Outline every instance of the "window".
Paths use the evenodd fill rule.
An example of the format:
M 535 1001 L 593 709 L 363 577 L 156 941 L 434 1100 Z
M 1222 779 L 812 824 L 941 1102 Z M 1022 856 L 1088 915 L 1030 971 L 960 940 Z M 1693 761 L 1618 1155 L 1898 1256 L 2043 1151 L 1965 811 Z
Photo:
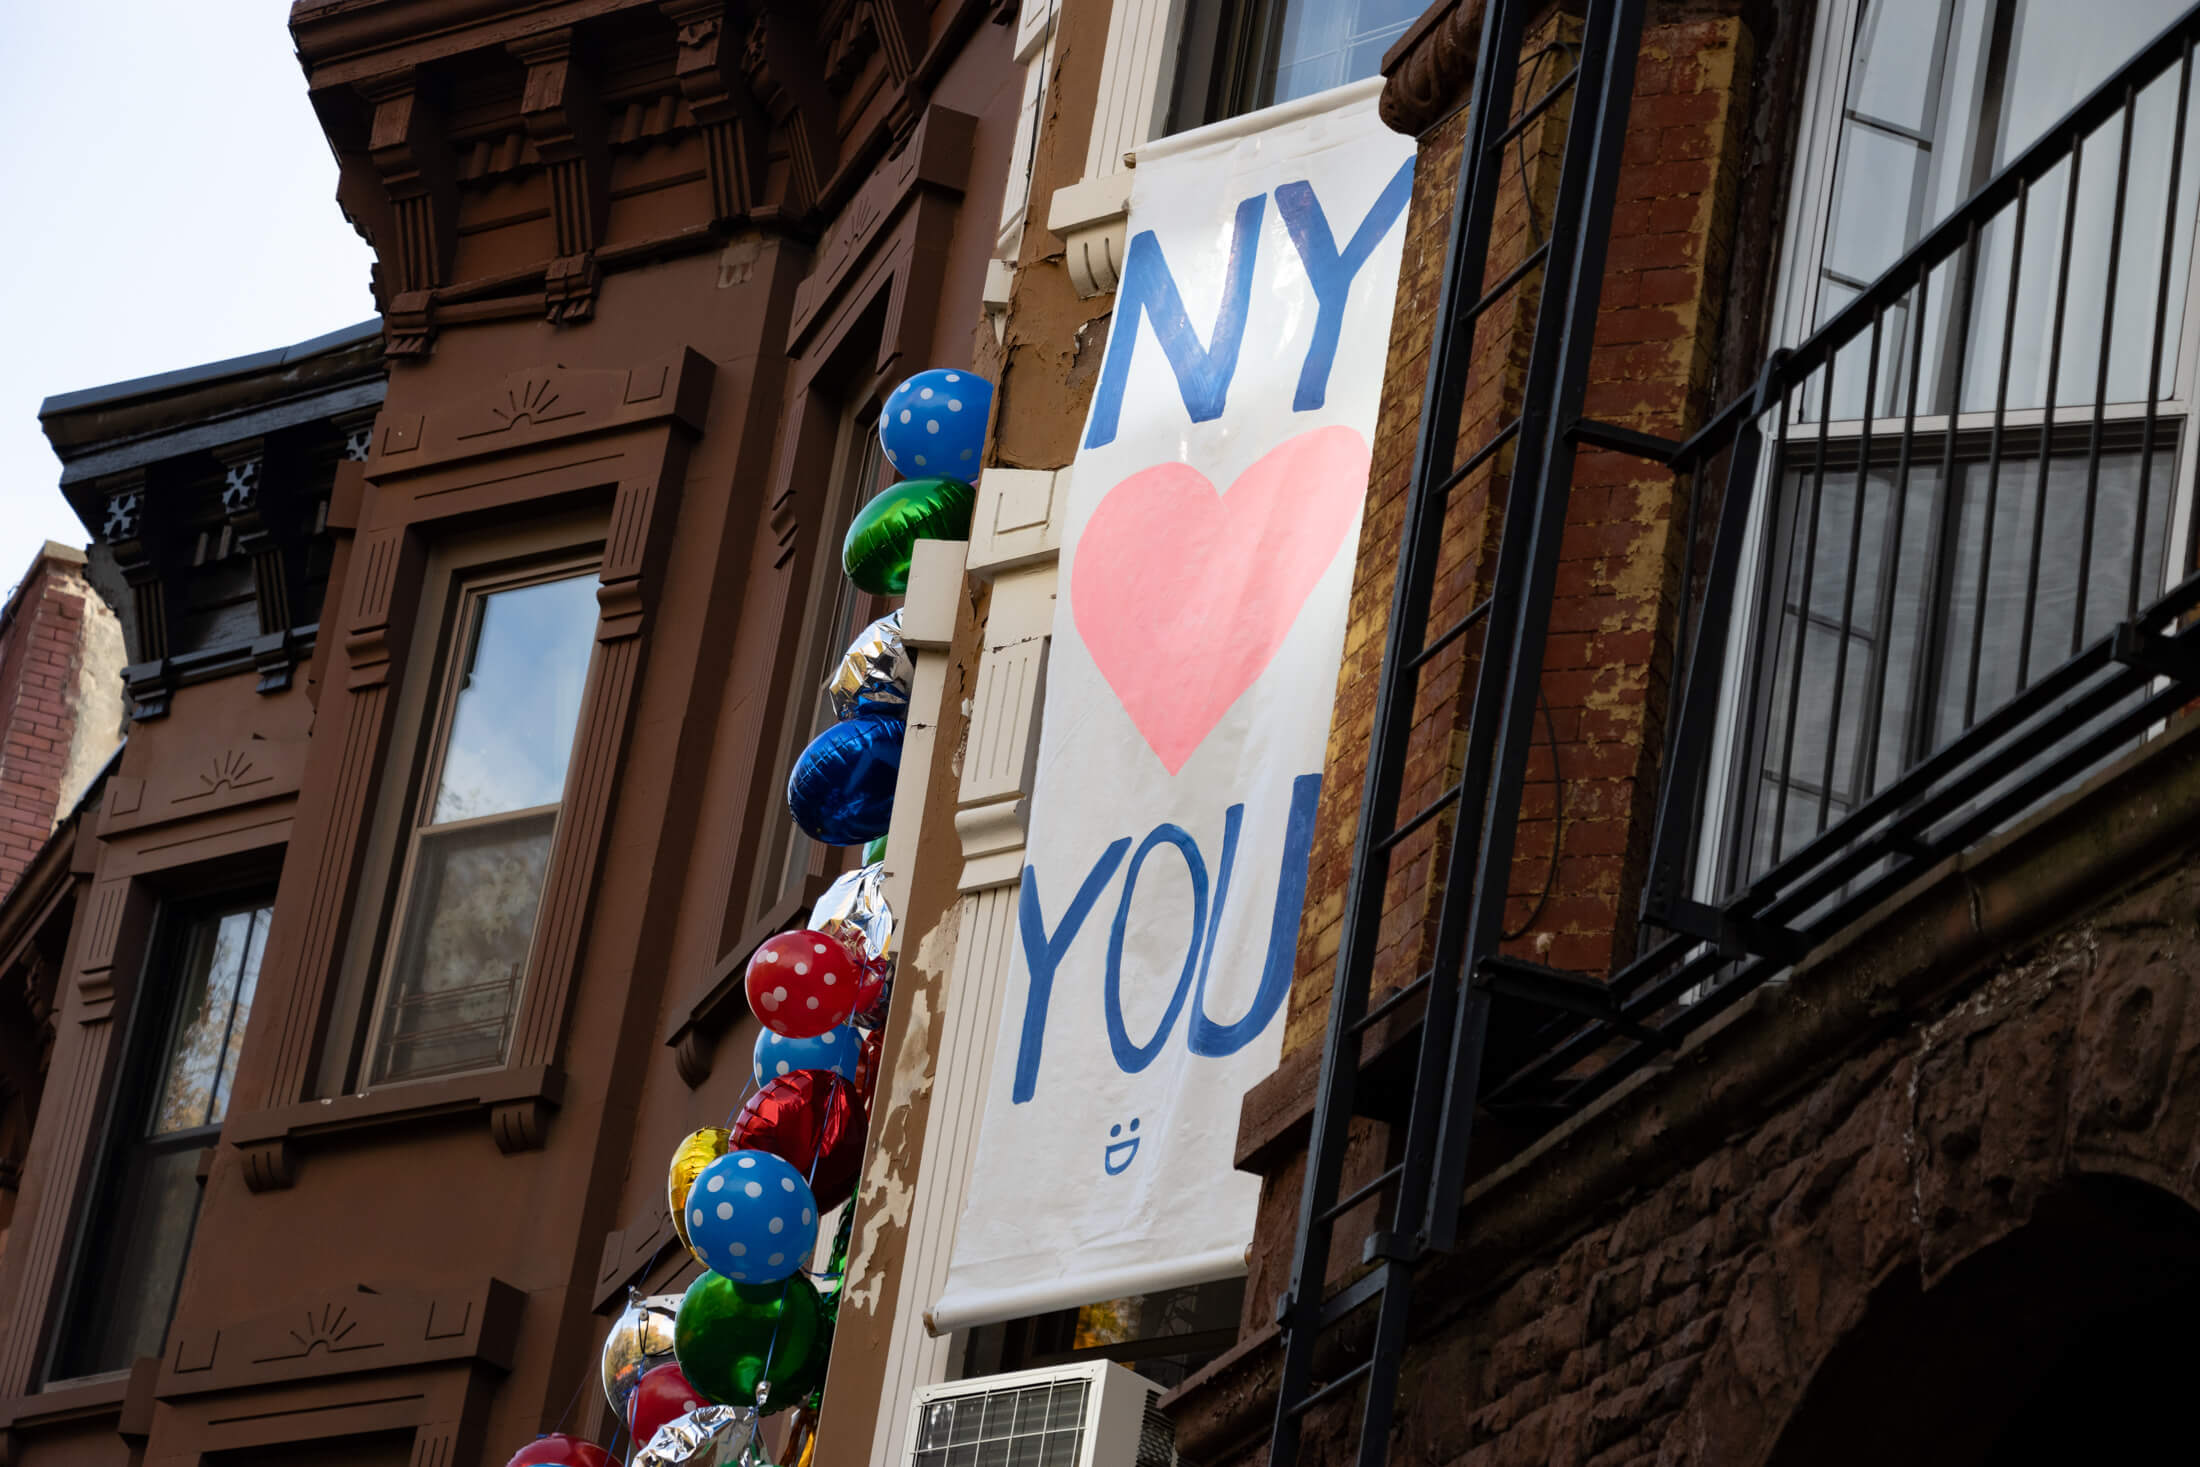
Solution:
M 1378 75 L 1383 55 L 1425 8 L 1424 0 L 1196 0 L 1187 7 L 1179 79 L 1168 129 L 1173 132 L 1299 98 Z
M 1117 1361 L 1172 1390 L 1235 1343 L 1243 1301 L 1243 1278 L 1164 1290 L 1024 1318 L 971 1330 L 961 1373 L 967 1377 L 1104 1359 Z
M 181 923 L 142 984 L 115 1109 L 115 1128 L 65 1307 L 51 1376 L 60 1380 L 124 1370 L 139 1356 L 160 1356 L 200 1203 L 201 1154 L 216 1142 L 226 1111 L 254 996 L 271 909 L 251 904 L 202 915 Z
M 886 463 L 876 428 L 876 411 L 868 408 L 845 416 L 832 490 L 821 522 L 812 571 L 813 613 L 806 623 L 809 638 L 798 655 L 797 676 L 773 797 L 777 801 L 794 761 L 810 741 L 835 719 L 824 685 L 854 636 L 877 613 L 870 597 L 856 588 L 841 570 L 842 545 L 856 512 L 887 485 Z M 760 921 L 811 877 L 824 875 L 830 852 L 797 831 L 779 803 L 767 825 L 769 831 L 750 917 Z
M 2182 439 L 2192 387 L 2186 303 L 2199 152 L 2172 67 L 2127 109 L 2102 126 L 2020 200 L 1981 219 L 1977 241 L 1884 309 L 1878 323 L 1787 396 L 1766 426 L 1772 481 L 1757 523 L 1751 636 L 1735 639 L 1732 805 L 1723 886 L 1745 885 L 2160 593 L 2184 550 L 2189 454 Z M 2182 11 L 2182 0 L 2141 0 L 2108 8 L 2076 0 L 1855 0 L 1828 8 L 1817 105 L 1792 210 L 1782 336 L 1795 342 L 1827 321 Z M 2181 127 L 2186 135 L 2174 200 L 2170 164 Z
M 417 805 L 406 837 L 391 946 L 377 1002 L 366 1077 L 371 1085 L 461 1073 L 502 1064 L 519 1002 L 594 644 L 597 579 L 592 561 L 497 576 L 468 582 L 457 595 L 449 660 L 438 702 Z

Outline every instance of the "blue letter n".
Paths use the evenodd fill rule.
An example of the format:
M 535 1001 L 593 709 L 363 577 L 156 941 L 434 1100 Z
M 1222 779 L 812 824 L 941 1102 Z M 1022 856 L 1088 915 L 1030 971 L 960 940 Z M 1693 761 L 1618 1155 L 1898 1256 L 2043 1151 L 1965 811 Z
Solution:
M 1255 195 L 1239 203 L 1220 306 L 1209 342 L 1203 345 L 1191 323 L 1180 292 L 1152 230 L 1142 231 L 1131 239 L 1117 293 L 1116 314 L 1084 447 L 1093 448 L 1113 442 L 1142 319 L 1149 321 L 1174 375 L 1191 422 L 1206 422 L 1221 416 L 1237 364 L 1248 314 L 1265 195 Z

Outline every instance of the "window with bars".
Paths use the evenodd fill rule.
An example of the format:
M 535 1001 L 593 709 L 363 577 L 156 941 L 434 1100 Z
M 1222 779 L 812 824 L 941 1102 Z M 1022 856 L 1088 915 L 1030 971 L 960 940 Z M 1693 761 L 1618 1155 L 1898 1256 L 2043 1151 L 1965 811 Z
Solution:
M 449 656 L 433 719 L 421 790 L 405 841 L 391 945 L 376 1001 L 367 1075 L 369 1085 L 418 1080 L 503 1064 L 520 998 L 593 650 L 598 615 L 595 566 L 592 559 L 480 578 L 463 585 L 457 598 Z
M 2184 10 L 2183 0 L 2139 0 L 2108 8 L 2073 0 L 1850 0 L 1827 11 L 1818 90 L 1787 241 L 1784 337 L 1796 341 L 1832 321 L 1890 266 L 1950 216 L 1969 231 L 1960 249 L 1893 300 L 1778 402 L 1765 426 L 1771 477 L 1757 524 L 1750 636 L 1736 638 L 1728 679 L 1734 753 L 1722 888 L 1743 887 L 2154 598 L 2189 562 L 2190 261 L 2196 169 L 2188 78 L 2176 67 L 2132 94 L 2048 173 L 1993 211 L 1965 211 L 1965 201 Z
M 63 1309 L 50 1378 L 71 1379 L 127 1369 L 138 1356 L 160 1356 L 200 1205 L 202 1155 L 218 1141 L 254 999 L 271 909 L 262 903 L 206 911 L 174 922 L 139 990 L 127 1063 L 116 1097 L 114 1126 Z

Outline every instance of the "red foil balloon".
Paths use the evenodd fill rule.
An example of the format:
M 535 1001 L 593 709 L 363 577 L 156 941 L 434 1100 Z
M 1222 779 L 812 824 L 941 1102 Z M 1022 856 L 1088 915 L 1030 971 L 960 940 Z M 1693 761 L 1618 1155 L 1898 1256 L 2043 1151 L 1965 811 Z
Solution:
M 843 945 L 823 933 L 803 929 L 775 935 L 759 945 L 746 967 L 745 990 L 752 1010 L 767 1029 L 792 1038 L 814 1038 L 848 1019 L 860 998 L 861 974 Z
M 562 1433 L 552 1433 L 540 1437 L 523 1447 L 510 1458 L 507 1467 L 613 1467 L 614 1460 L 605 1449 L 592 1442 Z
M 882 1030 L 871 1030 L 864 1040 L 858 1062 L 855 1088 L 867 1114 L 874 1098 L 882 1056 Z
M 627 1412 L 632 1439 L 637 1446 L 646 1446 L 661 1426 L 709 1402 L 687 1380 L 676 1363 L 665 1363 L 645 1372 L 629 1397 Z
M 831 1071 L 806 1070 L 777 1077 L 748 1099 L 732 1126 L 733 1148 L 769 1151 L 787 1161 L 810 1180 L 821 1214 L 850 1198 L 862 1161 L 867 1116 L 853 1086 Z

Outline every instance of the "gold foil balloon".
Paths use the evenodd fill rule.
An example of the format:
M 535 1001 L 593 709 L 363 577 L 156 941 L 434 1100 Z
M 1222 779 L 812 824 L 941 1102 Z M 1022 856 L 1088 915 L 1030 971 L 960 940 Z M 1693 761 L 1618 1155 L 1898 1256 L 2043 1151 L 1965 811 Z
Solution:
M 680 1293 L 646 1297 L 631 1294 L 626 1308 L 613 1325 L 604 1345 L 601 1366 L 603 1387 L 609 1404 L 623 1420 L 628 1395 L 648 1369 L 674 1360 L 675 1319 L 683 1297 Z
M 713 1160 L 730 1148 L 730 1130 L 720 1127 L 705 1127 L 687 1136 L 677 1148 L 668 1173 L 668 1203 L 672 1224 L 682 1245 L 693 1252 L 685 1217 L 687 1195 L 696 1175 Z

